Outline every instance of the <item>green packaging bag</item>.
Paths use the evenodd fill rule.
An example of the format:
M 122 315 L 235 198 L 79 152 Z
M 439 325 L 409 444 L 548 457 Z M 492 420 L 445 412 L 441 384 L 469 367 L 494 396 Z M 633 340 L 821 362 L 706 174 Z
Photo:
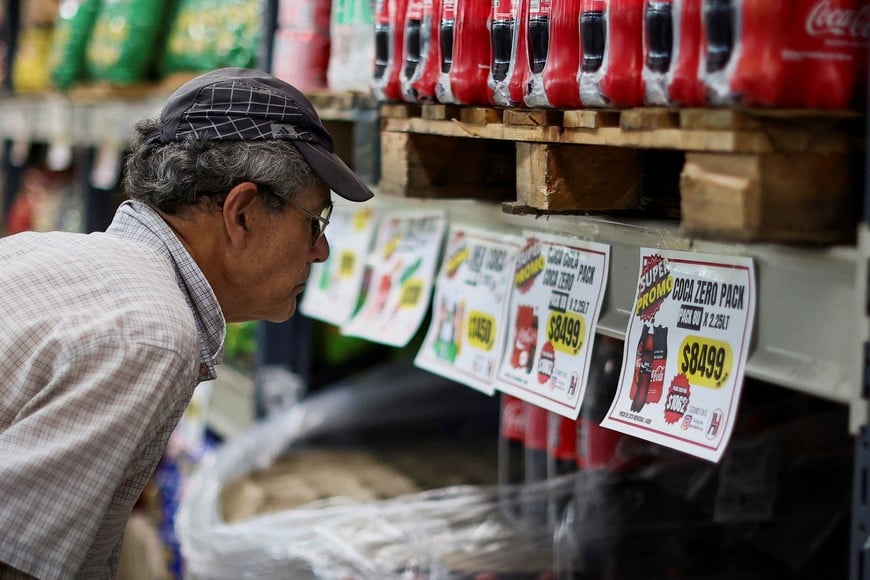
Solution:
M 160 0 L 100 0 L 100 5 L 93 31 L 86 53 L 86 72 L 93 79 L 106 81 L 118 85 L 128 85 L 145 80 L 149 75 L 159 50 L 159 44 L 165 24 L 168 1 Z
M 58 16 L 53 31 L 51 52 L 49 62 L 51 81 L 57 89 L 66 89 L 84 78 L 86 50 L 98 12 L 100 0 L 62 0 L 59 6 Z
M 161 71 L 165 75 L 189 71 L 200 72 L 227 66 L 250 68 L 256 68 L 262 33 L 264 14 L 264 0 L 180 0 L 169 34 Z

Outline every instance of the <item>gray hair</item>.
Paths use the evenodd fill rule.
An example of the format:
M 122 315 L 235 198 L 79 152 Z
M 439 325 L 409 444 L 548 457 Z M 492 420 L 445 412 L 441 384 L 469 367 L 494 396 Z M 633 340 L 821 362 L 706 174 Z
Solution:
M 316 175 L 292 143 L 280 140 L 264 141 L 223 141 L 190 139 L 171 143 L 149 143 L 147 137 L 158 129 L 158 119 L 147 119 L 138 122 L 135 127 L 137 135 L 125 164 L 123 186 L 127 195 L 167 214 L 175 214 L 186 207 L 197 205 L 207 200 L 221 203 L 231 188 L 246 181 L 258 184 L 266 206 L 277 211 L 284 207 L 289 200 L 312 187 L 316 180 Z

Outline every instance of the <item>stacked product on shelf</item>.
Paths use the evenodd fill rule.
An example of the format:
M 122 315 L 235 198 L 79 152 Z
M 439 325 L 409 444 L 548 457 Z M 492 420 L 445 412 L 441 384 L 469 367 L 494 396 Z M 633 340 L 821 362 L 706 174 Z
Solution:
M 574 2 L 500 1 L 491 4 L 466 0 L 443 0 L 436 15 L 437 26 L 421 28 L 421 15 L 433 2 L 381 2 L 375 34 L 379 44 L 373 74 L 374 95 L 381 101 L 430 102 L 430 95 L 392 89 L 403 64 L 417 61 L 422 39 L 441 50 L 441 76 L 436 97 L 440 103 L 562 108 L 606 107 L 731 105 L 825 109 L 862 108 L 867 58 L 866 33 L 862 26 L 862 3 L 856 0 L 773 2 L 766 0 L 581 0 Z
M 327 71 L 330 54 L 330 8 L 331 0 L 282 0 L 278 3 L 277 26 L 273 37 L 272 74 L 288 82 L 307 94 L 327 87 Z

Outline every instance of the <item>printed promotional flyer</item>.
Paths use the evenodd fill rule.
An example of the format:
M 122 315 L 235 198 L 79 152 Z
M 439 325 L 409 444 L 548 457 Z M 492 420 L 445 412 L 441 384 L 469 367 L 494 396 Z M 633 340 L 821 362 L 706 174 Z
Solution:
M 550 235 L 526 232 L 524 245 L 519 254 L 513 278 L 507 346 L 497 376 L 496 389 L 571 419 L 578 417 L 586 387 L 590 355 L 606 286 L 609 263 L 609 246 Z
M 722 457 L 734 426 L 756 308 L 756 291 L 752 259 L 641 248 L 639 278 L 625 343 L 625 352 L 617 393 L 602 426 L 679 450 L 715 462 Z
M 450 232 L 436 286 L 432 309 L 432 320 L 423 343 L 415 359 L 415 364 L 419 367 L 469 386 L 490 395 L 494 393 L 493 381 L 502 356 L 507 327 L 506 323 L 516 258 L 523 241 L 519 236 L 499 235 L 462 226 L 453 226 Z
M 368 256 L 359 308 L 348 323 L 341 327 L 342 333 L 397 347 L 405 346 L 418 330 L 427 312 L 446 227 L 445 212 L 437 210 L 400 210 L 382 214 L 380 219 L 373 250 Z
M 300 309 L 304 315 L 338 326 L 342 325 L 350 319 L 356 306 L 363 282 L 363 276 L 367 256 L 376 229 L 377 219 L 375 212 L 368 208 L 335 205 L 326 235 L 330 246 L 330 256 L 326 262 L 312 264 L 309 280 L 304 293 Z

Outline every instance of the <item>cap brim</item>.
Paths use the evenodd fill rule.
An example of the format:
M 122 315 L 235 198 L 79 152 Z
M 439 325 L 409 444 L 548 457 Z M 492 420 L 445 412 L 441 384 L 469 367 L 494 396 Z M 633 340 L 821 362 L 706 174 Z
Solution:
M 319 177 L 336 193 L 346 199 L 358 202 L 365 201 L 373 197 L 373 193 L 365 183 L 347 166 L 343 160 L 334 153 L 329 152 L 320 146 L 303 141 L 291 141 Z

